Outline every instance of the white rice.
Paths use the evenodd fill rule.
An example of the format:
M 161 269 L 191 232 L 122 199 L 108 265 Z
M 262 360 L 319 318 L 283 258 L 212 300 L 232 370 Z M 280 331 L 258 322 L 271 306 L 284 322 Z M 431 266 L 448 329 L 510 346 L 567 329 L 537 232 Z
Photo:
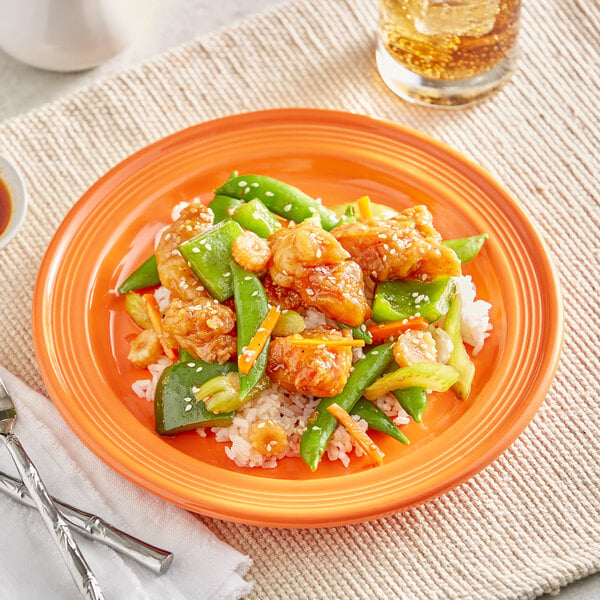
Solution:
M 461 320 L 461 331 L 463 339 L 467 344 L 473 346 L 472 354 L 475 355 L 480 351 L 483 346 L 485 339 L 489 337 L 492 326 L 489 321 L 489 311 L 492 305 L 484 300 L 475 300 L 476 290 L 470 275 L 453 278 L 456 288 L 456 292 L 460 295 L 462 303 Z
M 273 384 L 253 401 L 237 410 L 232 423 L 229 427 L 211 428 L 217 441 L 232 444 L 225 448 L 226 455 L 240 467 L 251 467 L 274 468 L 279 460 L 286 457 L 299 457 L 300 438 L 306 427 L 308 419 L 319 403 L 319 399 L 311 396 L 288 392 Z M 272 419 L 279 423 L 287 434 L 288 444 L 285 451 L 274 457 L 265 457 L 250 445 L 247 438 L 248 429 L 254 421 Z M 325 453 L 331 461 L 339 460 L 347 467 L 353 450 L 357 456 L 361 456 L 363 452 L 344 427 L 340 425 L 336 429 Z M 359 425 L 365 432 L 368 427 L 366 421 L 358 420 Z M 199 435 L 206 436 L 205 432 L 198 430 Z
M 150 364 L 147 368 L 151 376 L 151 379 L 143 379 L 135 381 L 132 385 L 132 391 L 139 397 L 148 401 L 153 402 L 157 383 L 164 369 L 172 364 L 170 360 L 163 355 L 156 363 Z

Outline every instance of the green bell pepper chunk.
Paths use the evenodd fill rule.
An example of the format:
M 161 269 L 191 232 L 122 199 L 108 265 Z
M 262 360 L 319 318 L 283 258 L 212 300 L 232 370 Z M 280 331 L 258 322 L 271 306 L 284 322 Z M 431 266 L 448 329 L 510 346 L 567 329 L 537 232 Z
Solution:
M 221 302 L 225 301 L 233 295 L 233 285 L 230 264 L 232 257 L 232 245 L 235 238 L 243 232 L 239 224 L 230 219 L 226 219 L 218 224 L 181 244 L 178 248 L 188 265 L 213 298 Z
M 244 175 L 230 179 L 215 191 L 216 194 L 228 196 L 248 201 L 257 197 L 269 210 L 287 219 L 297 222 L 301 222 L 317 213 L 320 217 L 322 226 L 329 231 L 338 224 L 339 220 L 335 214 L 299 189 L 273 178 L 259 175 Z
M 118 292 L 122 295 L 132 291 L 161 284 L 158 272 L 156 256 L 153 254 L 139 267 L 131 274 L 126 279 L 118 288 Z
M 216 195 L 208 205 L 208 208 L 212 210 L 214 217 L 213 222 L 216 224 L 228 218 L 232 217 L 233 213 L 245 203 L 240 200 L 226 196 Z
M 237 335 L 238 357 L 243 351 L 257 331 L 269 311 L 268 300 L 263 286 L 256 274 L 247 271 L 232 260 L 229 266 L 233 276 L 233 285 L 234 297 L 237 319 Z M 248 374 L 240 374 L 240 400 L 244 400 L 252 390 L 263 378 L 265 374 L 269 355 L 270 340 L 268 340 Z
M 423 414 L 427 406 L 428 399 L 428 395 L 425 389 L 421 387 L 411 387 L 409 388 L 399 389 L 391 392 L 398 401 L 406 413 L 417 423 L 421 423 Z
M 442 243 L 452 249 L 463 264 L 471 260 L 479 253 L 485 242 L 490 236 L 486 233 L 475 236 L 442 241 Z
M 217 414 L 209 412 L 203 402 L 197 402 L 194 396 L 194 390 L 216 376 L 236 371 L 238 366 L 234 363 L 226 363 L 222 365 L 189 358 L 190 354 L 182 354 L 186 362 L 179 361 L 164 370 L 158 382 L 155 394 L 154 406 L 156 431 L 161 435 L 169 435 L 201 427 L 225 427 L 230 425 L 234 416 L 234 412 Z
M 348 412 L 352 410 L 364 391 L 384 370 L 392 358 L 392 342 L 378 346 L 366 353 L 364 357 L 356 362 L 343 390 L 336 396 L 329 398 L 323 398 L 309 419 L 300 443 L 300 455 L 303 461 L 309 466 L 311 470 L 315 471 L 338 424 L 337 419 L 326 409 L 335 402 Z
M 349 414 L 358 416 L 366 421 L 370 428 L 384 433 L 405 444 L 411 444 L 408 439 L 391 419 L 378 407 L 373 403 L 361 397 L 355 405 Z
M 387 322 L 411 318 L 419 314 L 430 322 L 434 322 L 448 311 L 450 299 L 455 289 L 455 285 L 449 276 L 441 276 L 430 282 L 425 282 L 417 280 L 392 280 L 381 282 L 377 285 L 373 303 L 373 320 L 377 322 Z
M 233 220 L 237 222 L 244 228 L 255 233 L 265 239 L 282 226 L 273 213 L 259 200 L 255 198 L 241 205 L 232 215 Z

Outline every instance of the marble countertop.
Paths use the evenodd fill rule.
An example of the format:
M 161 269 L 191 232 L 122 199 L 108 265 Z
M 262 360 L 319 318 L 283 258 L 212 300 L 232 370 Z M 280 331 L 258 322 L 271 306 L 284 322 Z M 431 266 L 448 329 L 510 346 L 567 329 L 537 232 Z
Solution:
M 198 36 L 225 28 L 230 24 L 252 14 L 263 11 L 283 2 L 285 0 L 220 0 L 218 6 L 211 0 L 170 0 L 164 3 L 157 0 L 147 0 L 151 6 L 138 38 L 119 55 L 96 68 L 74 73 L 61 73 L 40 70 L 18 62 L 0 50 L 0 121 L 14 117 L 84 88 L 94 82 L 117 73 L 150 57 L 187 42 Z M 559 596 L 565 600 L 597 600 L 600 596 L 600 573 L 561 589 Z

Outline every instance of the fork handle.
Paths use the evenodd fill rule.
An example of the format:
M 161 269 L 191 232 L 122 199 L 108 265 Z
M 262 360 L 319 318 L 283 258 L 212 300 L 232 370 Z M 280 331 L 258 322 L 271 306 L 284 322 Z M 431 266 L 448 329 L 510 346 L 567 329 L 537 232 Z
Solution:
M 85 560 L 65 520 L 58 511 L 46 489 L 37 470 L 14 434 L 8 434 L 3 437 L 23 482 L 34 502 L 62 555 L 83 598 L 91 600 L 104 600 L 104 595 L 94 575 Z

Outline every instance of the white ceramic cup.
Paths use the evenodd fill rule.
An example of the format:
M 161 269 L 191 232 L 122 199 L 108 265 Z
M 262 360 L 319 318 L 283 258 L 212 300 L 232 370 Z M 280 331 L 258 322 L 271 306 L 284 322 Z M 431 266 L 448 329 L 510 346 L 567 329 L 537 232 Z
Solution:
M 140 26 L 145 20 L 149 0 L 0 0 L 0 48 L 14 58 L 29 65 L 47 70 L 68 72 L 88 69 L 96 66 L 115 56 L 125 49 L 139 33 Z
M 26 188 L 23 179 L 15 165 L 6 156 L 0 155 L 0 178 L 4 183 L 9 193 L 12 210 L 7 226 L 0 235 L 0 250 L 3 248 L 14 238 L 23 222 L 25 217 L 28 202 L 27 197 Z

